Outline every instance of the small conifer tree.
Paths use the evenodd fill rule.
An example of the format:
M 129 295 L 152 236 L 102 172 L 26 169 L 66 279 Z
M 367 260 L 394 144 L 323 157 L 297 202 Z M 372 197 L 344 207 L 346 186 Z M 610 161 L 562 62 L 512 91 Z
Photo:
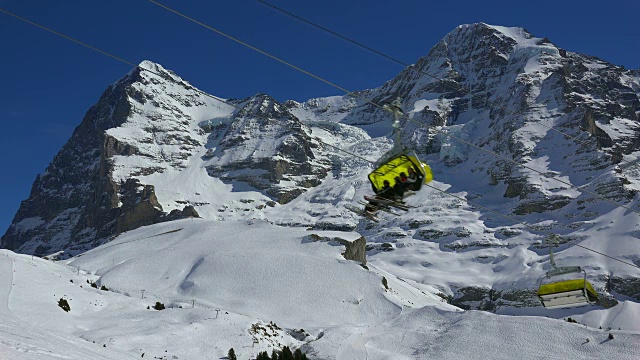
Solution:
M 235 352 L 233 348 L 230 348 L 227 355 L 228 360 L 237 360 L 237 358 Z
M 274 349 L 273 349 L 271 357 L 271 360 L 279 360 L 279 356 L 278 352 Z
M 289 347 L 285 346 L 284 346 L 282 350 L 281 356 L 280 356 L 279 360 L 294 360 L 293 354 L 292 353 Z
M 58 306 L 64 310 L 65 312 L 69 312 L 70 310 L 70 306 L 67 300 L 63 298 L 61 298 L 58 303 Z

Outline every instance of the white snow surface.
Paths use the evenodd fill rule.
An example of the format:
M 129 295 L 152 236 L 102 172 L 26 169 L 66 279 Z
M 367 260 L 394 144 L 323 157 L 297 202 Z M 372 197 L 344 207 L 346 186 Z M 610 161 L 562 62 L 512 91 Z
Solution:
M 640 333 L 637 303 L 624 302 L 611 309 L 586 309 L 578 320 L 592 325 L 586 326 L 544 317 L 498 315 L 476 311 L 463 311 L 443 302 L 433 287 L 398 278 L 381 268 L 381 263 L 370 264 L 370 271 L 341 257 L 342 246 L 337 243 L 309 241 L 309 234 L 353 240 L 360 234 L 285 228 L 260 221 L 216 222 L 194 219 L 147 226 L 121 235 L 111 242 L 70 260 L 54 262 L 0 250 L 0 359 L 120 359 L 147 358 L 174 359 L 222 359 L 232 346 L 241 359 L 254 358 L 259 351 L 270 351 L 281 346 L 302 347 L 313 359 L 393 359 L 460 358 L 523 359 L 555 358 L 572 359 L 603 358 L 636 359 L 640 351 Z M 278 324 L 275 330 L 252 335 L 250 329 L 257 324 L 264 327 L 271 322 Z M 56 305 L 60 297 L 68 300 L 72 311 L 67 313 Z M 159 312 L 148 308 L 158 300 L 168 308 Z M 88 280 L 107 287 L 109 291 L 92 288 Z M 381 281 L 383 275 L 391 288 L 385 291 Z M 600 330 L 596 327 L 619 327 L 623 330 Z M 303 328 L 305 335 L 295 336 L 295 330 Z M 408 265 L 405 274 L 415 271 Z

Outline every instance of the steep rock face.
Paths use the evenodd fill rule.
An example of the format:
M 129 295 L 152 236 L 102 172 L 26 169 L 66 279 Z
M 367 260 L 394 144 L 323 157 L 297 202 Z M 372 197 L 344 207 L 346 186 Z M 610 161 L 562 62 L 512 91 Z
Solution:
M 45 254 L 64 249 L 69 254 L 89 249 L 119 233 L 157 222 L 199 215 L 201 210 L 207 218 L 230 207 L 232 211 L 251 211 L 288 202 L 310 188 L 319 184 L 331 168 L 330 162 L 310 135 L 311 130 L 272 98 L 261 95 L 228 104 L 198 90 L 172 72 L 146 60 L 138 68 L 110 87 L 91 110 L 44 174 L 35 181 L 30 198 L 23 203 L 12 225 L 2 239 L 2 247 L 26 253 Z M 255 191 L 246 197 L 240 191 L 234 196 L 222 195 L 225 183 L 235 186 L 240 182 L 247 184 Z M 184 190 L 185 183 L 193 183 L 187 195 Z
M 115 193 L 114 184 L 108 179 L 105 158 L 108 141 L 104 134 L 106 129 L 120 125 L 131 113 L 131 106 L 127 99 L 127 90 L 138 74 L 132 73 L 116 84 L 109 87 L 102 96 L 99 102 L 89 110 L 69 141 L 56 156 L 44 173 L 36 178 L 29 198 L 23 202 L 6 234 L 2 238 L 2 247 L 28 253 L 44 254 L 49 251 L 58 250 L 67 244 L 71 237 L 77 238 L 79 244 L 92 241 L 100 228 L 107 223 L 116 220 L 112 214 L 107 221 L 99 209 L 104 206 L 107 213 L 111 207 L 111 198 Z M 108 146 L 109 151 L 132 151 L 112 146 Z
M 29 198 L 23 202 L 10 227 L 2 238 L 1 247 L 21 252 L 42 255 L 63 249 L 73 253 L 94 247 L 99 242 L 118 233 L 164 220 L 165 214 L 155 195 L 153 186 L 141 184 L 135 179 L 114 176 L 114 158 L 144 154 L 144 148 L 127 142 L 109 133 L 109 130 L 121 127 L 137 112 L 135 99 L 142 102 L 150 101 L 148 95 L 139 90 L 139 86 L 151 80 L 138 68 L 107 89 L 96 105 L 91 108 L 68 142 L 56 156 L 45 172 L 36 178 Z M 163 69 L 153 68 L 164 76 L 174 76 Z M 143 166 L 139 171 L 154 172 L 153 166 Z M 188 216 L 197 216 L 197 212 L 187 210 Z M 182 217 L 181 212 L 172 214 L 174 219 Z M 155 66 L 147 62 L 141 66 Z
M 608 176 L 592 181 L 604 173 L 637 143 L 637 126 L 638 94 L 633 89 L 632 72 L 591 57 L 568 52 L 555 46 L 547 39 L 534 37 L 524 30 L 477 24 L 460 27 L 449 34 L 430 53 L 448 60 L 429 61 L 430 68 L 439 63 L 448 68 L 448 82 L 458 84 L 447 88 L 440 96 L 434 110 L 440 114 L 429 119 L 429 113 L 423 120 L 431 124 L 429 150 L 439 153 L 441 159 L 449 166 L 470 160 L 478 164 L 471 170 L 487 172 L 493 184 L 504 183 L 507 187 L 503 196 L 518 199 L 512 212 L 519 215 L 557 210 L 577 201 L 587 201 L 593 198 L 592 193 L 598 193 L 615 201 L 624 202 L 633 197 L 634 189 L 624 188 L 622 177 L 610 172 Z M 480 146 L 498 154 L 473 153 L 474 146 Z M 577 192 L 570 187 L 585 187 L 586 192 Z M 616 126 L 607 126 L 613 119 L 618 119 Z M 445 139 L 445 135 L 454 135 L 457 139 Z M 563 157 L 558 156 L 558 146 L 562 148 Z M 573 142 L 565 140 L 565 135 L 572 137 Z M 488 134 L 481 130 L 486 127 L 491 130 Z M 426 91 L 435 92 L 433 85 Z M 509 159 L 522 166 L 514 166 Z M 586 214 L 594 209 L 585 209 Z
M 228 124 L 219 124 L 214 130 L 207 122 L 202 128 L 210 127 L 212 132 L 209 139 L 210 147 L 204 158 L 209 158 L 207 168 L 209 174 L 226 182 L 241 181 L 261 190 L 281 204 L 288 203 L 307 189 L 318 185 L 331 168 L 331 163 L 325 157 L 315 155 L 313 150 L 319 148 L 319 144 L 310 137 L 311 130 L 272 98 L 266 95 L 260 94 L 237 104 L 241 109 Z

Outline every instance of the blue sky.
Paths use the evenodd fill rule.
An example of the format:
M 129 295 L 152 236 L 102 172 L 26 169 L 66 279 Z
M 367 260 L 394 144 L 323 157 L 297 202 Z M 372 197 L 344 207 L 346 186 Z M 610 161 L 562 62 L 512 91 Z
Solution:
M 638 1 L 581 2 L 541 1 L 532 2 L 504 1 L 442 1 L 406 0 L 390 1 L 374 0 L 360 1 L 338 0 L 315 1 L 269 0 L 274 4 L 408 63 L 413 63 L 457 25 L 480 22 L 498 25 L 524 27 L 536 36 L 546 37 L 562 48 L 599 57 L 607 61 L 633 69 L 640 68 L 640 27 L 636 24 L 640 6 Z M 0 0 L 0 7 L 61 32 L 135 63 L 147 59 L 160 63 L 208 93 L 227 98 L 242 98 L 262 92 L 281 100 L 303 100 L 318 96 L 341 95 L 340 91 L 241 46 L 175 15 L 145 0 L 86 1 Z M 0 235 L 8 227 L 21 201 L 27 198 L 35 176 L 43 171 L 108 85 L 131 70 L 127 65 L 0 13 L 0 60 L 3 83 L 0 87 L 0 161 L 2 172 L 0 179 Z M 274 11 L 253 0 L 217 1 L 194 0 L 190 1 L 164 0 L 165 4 L 254 45 L 350 90 L 360 90 L 379 86 L 402 70 L 400 66 Z

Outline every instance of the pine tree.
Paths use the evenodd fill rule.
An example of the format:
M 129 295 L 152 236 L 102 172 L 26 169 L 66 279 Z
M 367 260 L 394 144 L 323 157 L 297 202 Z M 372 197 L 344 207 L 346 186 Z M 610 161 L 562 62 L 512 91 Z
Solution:
M 303 355 L 300 349 L 298 349 L 300 348 L 296 349 L 293 355 L 294 355 L 294 360 L 302 360 L 302 355 Z
M 59 302 L 58 300 L 58 306 L 64 310 L 65 312 L 69 312 L 70 310 L 70 306 L 67 300 L 63 298 L 60 298 Z
M 279 359 L 280 360 L 294 360 L 293 354 L 292 353 L 288 346 L 284 346 L 282 350 L 282 353 Z
M 237 360 L 237 358 L 235 352 L 233 348 L 230 348 L 227 356 L 228 360 Z
M 279 360 L 278 352 L 274 349 L 273 349 L 271 357 L 271 360 Z

